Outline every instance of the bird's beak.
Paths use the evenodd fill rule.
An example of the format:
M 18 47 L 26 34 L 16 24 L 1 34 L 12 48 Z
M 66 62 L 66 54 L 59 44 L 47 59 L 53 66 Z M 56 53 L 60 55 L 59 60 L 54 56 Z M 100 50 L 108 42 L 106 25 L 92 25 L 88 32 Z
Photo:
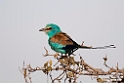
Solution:
M 38 30 L 40 31 L 46 31 L 46 28 L 42 28 L 40 29 Z

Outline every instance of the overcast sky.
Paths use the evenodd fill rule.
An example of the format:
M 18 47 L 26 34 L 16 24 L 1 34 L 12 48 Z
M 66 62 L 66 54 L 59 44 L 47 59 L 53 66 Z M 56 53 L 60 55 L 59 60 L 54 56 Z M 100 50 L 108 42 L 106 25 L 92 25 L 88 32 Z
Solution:
M 108 69 L 103 66 L 103 60 L 102 58 L 107 54 L 109 59 L 108 60 L 108 64 L 114 67 L 118 61 L 120 68 L 124 67 L 123 63 L 124 63 L 124 28 L 124 0 L 0 0 L 0 83 L 24 83 L 24 80 L 18 69 L 19 65 L 21 68 L 23 60 L 25 60 L 26 64 L 27 64 L 31 63 L 32 67 L 41 66 L 47 61 L 51 59 L 54 60 L 52 57 L 43 57 L 42 54 L 45 53 L 44 46 L 48 49 L 50 53 L 54 53 L 56 52 L 52 51 L 48 44 L 48 37 L 45 33 L 39 32 L 39 29 L 43 27 L 48 23 L 54 23 L 59 25 L 63 31 L 69 34 L 76 42 L 80 44 L 81 44 L 83 40 L 85 42 L 84 44 L 88 46 L 101 46 L 113 44 L 117 47 L 116 49 L 96 50 L 88 50 L 80 49 L 75 52 L 77 56 L 74 58 L 78 59 L 80 54 L 87 63 L 95 67 L 101 68 L 106 70 Z M 42 72 L 32 73 L 31 75 L 33 83 L 46 83 L 46 74 L 45 76 Z M 77 82 L 81 81 L 85 83 L 96 83 L 96 80 L 91 80 L 91 77 L 83 76 L 81 76 Z

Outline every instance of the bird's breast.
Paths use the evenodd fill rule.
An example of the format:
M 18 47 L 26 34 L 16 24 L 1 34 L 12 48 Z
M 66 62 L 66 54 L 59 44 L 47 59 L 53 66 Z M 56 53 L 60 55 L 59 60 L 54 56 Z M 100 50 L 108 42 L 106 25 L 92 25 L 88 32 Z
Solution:
M 64 46 L 58 43 L 53 42 L 49 40 L 50 41 L 48 41 L 51 48 L 53 50 L 60 53 L 66 53 L 66 51 L 62 49 Z

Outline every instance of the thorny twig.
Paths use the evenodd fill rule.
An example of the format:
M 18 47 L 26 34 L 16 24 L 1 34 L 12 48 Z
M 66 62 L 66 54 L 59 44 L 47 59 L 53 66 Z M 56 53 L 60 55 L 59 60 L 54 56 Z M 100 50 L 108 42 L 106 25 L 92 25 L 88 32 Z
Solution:
M 77 78 L 82 75 L 87 75 L 92 77 L 93 76 L 97 76 L 97 78 L 101 75 L 108 75 L 110 76 L 111 74 L 111 77 L 119 78 L 123 78 L 124 76 L 124 71 L 123 67 L 122 69 L 119 69 L 118 64 L 118 62 L 116 68 L 113 68 L 107 65 L 106 60 L 107 62 L 107 56 L 106 56 L 102 59 L 104 59 L 104 65 L 108 68 L 110 69 L 107 71 L 103 71 L 102 69 L 96 68 L 93 67 L 88 64 L 83 60 L 82 56 L 80 56 L 80 60 L 79 61 L 75 61 L 74 58 L 68 57 L 69 56 L 61 57 L 59 58 L 58 56 L 60 56 L 57 52 L 57 55 L 55 56 L 55 53 L 54 55 L 50 54 L 48 54 L 48 52 L 46 48 L 43 48 L 46 50 L 46 54 L 43 56 L 53 56 L 55 57 L 57 56 L 57 58 L 54 59 L 57 59 L 57 63 L 52 67 L 51 65 L 50 69 L 45 69 L 50 67 L 48 66 L 49 67 L 44 66 L 46 67 L 39 67 L 37 66 L 36 68 L 32 68 L 30 64 L 28 65 L 26 66 L 28 67 L 23 67 L 25 66 L 25 62 L 23 62 L 23 66 L 22 70 L 19 68 L 20 71 L 23 75 L 26 83 L 32 83 L 31 78 L 30 76 L 29 76 L 31 72 L 40 71 L 47 72 L 48 70 L 49 74 L 49 75 L 52 81 L 52 83 L 54 83 L 55 80 L 59 80 L 58 82 L 64 78 L 65 76 L 64 83 L 66 83 L 66 81 L 68 78 L 71 83 L 72 79 L 74 83 L 76 83 Z M 58 76 L 54 78 L 53 79 L 51 72 L 54 71 L 64 71 L 60 74 L 58 75 L 60 76 Z M 30 82 L 27 81 L 27 77 L 28 78 Z M 58 67 L 57 65 L 58 63 Z
M 24 78 L 26 83 L 32 83 L 30 75 L 30 73 L 25 66 L 25 62 L 23 60 L 23 68 L 21 70 L 19 66 L 19 69 L 20 73 L 23 74 Z M 28 82 L 28 80 L 29 80 L 29 81 Z
M 103 56 L 104 64 L 107 68 L 111 69 L 113 67 L 108 66 L 106 62 L 107 62 L 108 59 L 106 54 L 104 58 Z
M 62 78 L 59 77 L 65 74 L 64 70 L 60 75 L 59 73 L 59 76 L 53 79 L 53 81 L 57 80 L 61 80 Z
M 58 53 L 54 54 L 49 54 L 47 49 L 44 47 L 44 48 L 46 52 L 46 54 L 42 54 L 44 57 L 49 56 L 58 56 L 59 54 Z

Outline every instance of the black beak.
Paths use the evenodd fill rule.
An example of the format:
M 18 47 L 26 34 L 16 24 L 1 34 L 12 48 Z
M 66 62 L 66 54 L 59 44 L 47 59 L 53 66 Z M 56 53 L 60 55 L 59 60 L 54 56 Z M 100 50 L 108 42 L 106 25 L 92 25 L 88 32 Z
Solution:
M 41 28 L 41 29 L 38 30 L 40 31 L 45 31 L 46 29 L 45 28 Z

